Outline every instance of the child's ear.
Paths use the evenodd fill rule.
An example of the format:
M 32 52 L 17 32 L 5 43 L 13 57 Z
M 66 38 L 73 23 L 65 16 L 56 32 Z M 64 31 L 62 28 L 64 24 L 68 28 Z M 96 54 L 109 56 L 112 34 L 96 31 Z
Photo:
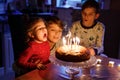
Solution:
M 101 14 L 97 13 L 95 18 L 98 19 L 100 15 Z
M 28 36 L 32 38 L 34 38 L 34 34 L 33 36 L 32 32 L 28 32 Z

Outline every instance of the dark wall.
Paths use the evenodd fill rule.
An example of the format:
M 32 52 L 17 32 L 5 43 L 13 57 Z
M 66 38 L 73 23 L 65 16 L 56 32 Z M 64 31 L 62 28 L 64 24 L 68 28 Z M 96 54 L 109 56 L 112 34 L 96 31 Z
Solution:
M 25 16 L 19 15 L 9 15 L 8 17 L 8 21 L 10 28 L 12 40 L 14 53 L 14 59 L 16 60 L 19 56 L 19 55 L 25 48 L 25 23 L 26 19 L 25 21 Z
M 110 3 L 110 10 L 119 10 L 120 12 L 120 0 L 111 0 Z
M 107 10 L 103 10 L 101 13 L 101 15 L 99 19 L 99 20 L 105 24 L 105 30 L 106 28 L 105 33 L 104 46 L 105 52 L 108 56 L 114 58 L 118 58 L 119 54 L 119 42 L 120 38 L 119 40 L 120 36 L 119 25 L 120 21 L 119 23 L 120 16 L 118 15 L 120 15 L 120 11 Z

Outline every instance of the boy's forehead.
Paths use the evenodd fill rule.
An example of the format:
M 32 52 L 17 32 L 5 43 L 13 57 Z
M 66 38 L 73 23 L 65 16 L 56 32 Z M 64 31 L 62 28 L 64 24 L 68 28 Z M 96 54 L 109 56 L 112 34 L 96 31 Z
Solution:
M 57 23 L 56 25 L 55 23 L 53 24 L 49 24 L 49 26 L 47 27 L 51 28 L 55 28 L 59 27 Z
M 55 24 L 57 25 L 53 24 L 55 25 L 50 25 L 49 24 L 48 29 L 57 29 L 62 30 L 59 25 Z
M 81 11 L 84 12 L 96 12 L 96 9 L 92 7 L 87 7 L 89 8 L 85 8 L 84 10 Z

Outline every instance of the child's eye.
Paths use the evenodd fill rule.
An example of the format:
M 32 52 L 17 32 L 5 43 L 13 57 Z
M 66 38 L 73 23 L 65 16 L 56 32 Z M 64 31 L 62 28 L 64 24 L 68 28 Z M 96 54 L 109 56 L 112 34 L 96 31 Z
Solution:
M 62 32 L 62 30 L 58 31 L 61 32 Z
M 94 14 L 89 14 L 89 16 L 92 16 Z
M 51 29 L 51 31 L 56 31 L 53 29 Z

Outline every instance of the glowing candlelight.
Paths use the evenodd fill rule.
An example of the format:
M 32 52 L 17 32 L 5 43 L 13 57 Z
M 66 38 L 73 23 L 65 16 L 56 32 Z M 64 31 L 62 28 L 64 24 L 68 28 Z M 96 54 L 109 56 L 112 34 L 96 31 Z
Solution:
M 73 47 L 72 46 L 72 39 L 70 39 L 70 46 L 69 44 L 71 51 Z
M 69 46 L 70 44 L 71 33 L 70 30 L 66 36 L 67 38 L 67 42 Z
M 114 67 L 114 63 L 116 62 L 112 61 L 109 61 L 108 67 L 109 66 L 110 67 Z
M 71 38 L 71 33 L 70 30 L 66 36 L 67 40 L 68 49 L 71 49 L 72 41 L 70 40 Z
M 63 45 L 66 45 L 66 41 L 65 37 L 62 38 L 63 41 Z
M 100 67 L 102 65 L 98 64 L 97 63 L 96 67 Z
M 118 67 L 117 67 L 120 72 L 120 64 L 118 64 Z
M 79 46 L 80 40 L 78 37 L 74 37 L 73 40 L 74 46 L 75 44 L 75 48 L 76 50 Z
M 97 64 L 99 64 L 103 61 L 101 59 L 97 59 Z
M 67 51 L 68 49 L 67 42 L 65 37 L 62 38 L 64 48 L 66 48 L 63 50 Z
M 79 46 L 80 40 L 78 37 L 73 37 L 72 39 L 71 34 L 71 32 L 69 31 L 67 35 L 64 37 L 63 37 L 62 41 L 63 39 L 63 46 L 65 46 L 65 51 L 68 51 L 71 50 L 69 51 L 73 50 L 71 51 L 77 50 Z
M 80 41 L 81 40 L 77 37 L 75 37 L 76 44 L 79 45 Z
M 73 38 L 73 42 L 75 45 L 75 38 Z

